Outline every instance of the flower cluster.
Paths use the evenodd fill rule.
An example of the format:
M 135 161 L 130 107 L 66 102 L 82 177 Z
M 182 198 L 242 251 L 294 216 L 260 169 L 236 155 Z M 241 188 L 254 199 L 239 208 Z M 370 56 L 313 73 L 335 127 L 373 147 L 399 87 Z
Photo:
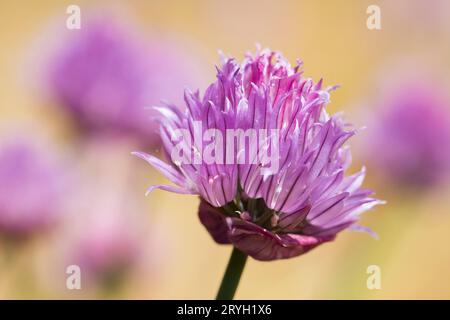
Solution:
M 151 187 L 180 193 L 200 195 L 201 201 L 199 211 L 199 218 L 216 242 L 232 245 L 258 260 L 269 260 L 289 258 L 302 254 L 322 243 L 333 240 L 338 232 L 355 224 L 361 213 L 381 202 L 371 197 L 372 191 L 360 188 L 365 174 L 364 169 L 351 176 L 343 175 L 351 162 L 349 149 L 342 145 L 356 132 L 336 116 L 329 116 L 325 110 L 333 87 L 322 89 L 322 80 L 315 84 L 311 79 L 303 78 L 299 71 L 300 63 L 294 68 L 277 52 L 262 50 L 254 56 L 248 55 L 241 65 L 233 59 L 225 59 L 217 75 L 217 81 L 208 87 L 202 98 L 198 92 L 185 91 L 186 111 L 182 112 L 172 104 L 155 108 L 162 114 L 160 134 L 168 156 L 183 143 L 195 153 L 205 148 L 204 141 L 199 146 L 194 137 L 193 127 L 195 122 L 201 122 L 204 133 L 209 129 L 220 130 L 225 137 L 227 130 L 263 129 L 277 132 L 275 144 L 269 144 L 267 152 L 276 154 L 278 163 L 277 170 L 268 170 L 269 164 L 263 161 L 253 161 L 249 143 L 236 144 L 234 156 L 238 159 L 244 153 L 245 161 L 218 161 L 212 164 L 203 162 L 195 163 L 172 161 L 166 163 L 149 154 L 135 153 L 161 172 L 177 186 L 160 185 Z M 216 149 L 226 150 L 230 140 L 215 141 Z M 190 131 L 190 136 L 179 139 L 178 130 Z

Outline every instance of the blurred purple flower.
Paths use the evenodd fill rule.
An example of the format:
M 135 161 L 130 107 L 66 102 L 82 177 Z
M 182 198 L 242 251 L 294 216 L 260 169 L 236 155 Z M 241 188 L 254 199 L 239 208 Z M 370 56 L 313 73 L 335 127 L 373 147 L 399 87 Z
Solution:
M 3 145 L 0 152 L 0 234 L 7 237 L 18 238 L 29 236 L 46 228 L 54 222 L 59 213 L 59 203 L 63 190 L 61 170 L 56 164 L 55 159 L 50 159 L 48 150 L 44 151 L 29 142 L 22 140 L 7 142 Z
M 131 147 L 128 139 L 119 139 L 103 135 L 92 137 L 83 146 L 83 150 L 77 155 L 78 174 L 71 184 L 71 197 L 65 204 L 65 209 L 68 215 L 68 219 L 60 235 L 63 239 L 60 250 L 66 252 L 63 262 L 67 265 L 79 265 L 84 276 L 88 279 L 87 286 L 98 287 L 112 290 L 111 286 L 120 286 L 125 278 L 137 271 L 136 267 L 145 264 L 147 274 L 157 269 L 147 263 L 162 257 L 156 255 L 153 245 L 157 229 L 153 223 L 150 229 L 145 217 L 140 214 L 146 210 L 142 207 L 143 203 L 135 198 L 135 193 L 131 191 L 131 181 L 129 173 L 130 156 L 126 153 Z
M 435 85 L 424 77 L 410 79 L 403 79 L 393 85 L 381 100 L 380 115 L 373 124 L 370 148 L 370 159 L 391 183 L 395 183 L 414 188 L 428 187 L 439 184 L 449 177 L 450 169 L 450 120 L 449 116 L 450 104 L 449 100 L 445 98 L 445 94 Z
M 359 188 L 364 178 L 364 170 L 345 178 L 344 173 L 351 162 L 349 150 L 343 146 L 344 142 L 354 134 L 354 130 L 349 130 L 338 116 L 329 117 L 324 108 L 329 101 L 329 92 L 335 88 L 322 89 L 322 81 L 315 83 L 310 79 L 302 78 L 298 67 L 291 68 L 289 64 L 279 53 L 263 50 L 254 57 L 249 54 L 241 66 L 232 59 L 226 59 L 217 76 L 218 80 L 209 87 L 202 100 L 198 92 L 192 93 L 186 90 L 185 99 L 188 109 L 183 113 L 171 105 L 158 108 L 162 115 L 160 133 L 167 153 L 171 154 L 179 145 L 172 140 L 177 129 L 187 129 L 191 134 L 197 120 L 202 123 L 203 134 L 209 129 L 219 130 L 225 137 L 227 129 L 249 129 L 278 130 L 277 140 L 269 147 L 272 152 L 278 147 L 279 170 L 267 171 L 267 163 L 246 161 L 242 164 L 213 163 L 188 164 L 172 161 L 169 165 L 148 154 L 135 153 L 147 161 L 178 186 L 156 186 L 152 187 L 181 193 L 198 194 L 201 198 L 199 218 L 216 242 L 231 244 L 257 260 L 269 260 L 289 258 L 302 254 L 322 243 L 333 240 L 338 232 L 355 224 L 361 213 L 381 202 L 371 197 L 372 191 Z M 186 141 L 194 142 L 194 146 L 187 145 L 186 150 L 193 149 L 195 154 L 206 147 L 197 143 L 192 135 Z M 243 153 L 249 154 L 250 144 L 235 149 L 234 158 Z M 222 150 L 226 150 L 228 141 L 218 142 Z
M 142 251 L 141 241 L 135 232 L 137 230 L 125 219 L 111 212 L 105 213 L 96 212 L 97 218 L 90 222 L 81 230 L 78 238 L 73 245 L 71 261 L 75 262 L 90 279 L 100 280 L 99 282 L 106 285 L 110 281 L 115 281 L 120 280 L 123 275 L 138 262 L 138 259 Z
M 130 135 L 147 142 L 151 141 L 155 130 L 150 120 L 151 115 L 146 108 L 159 103 L 161 96 L 173 97 L 172 88 L 184 86 L 199 74 L 192 72 L 195 68 L 186 65 L 180 49 L 177 45 L 162 40 L 147 44 L 132 28 L 112 17 L 96 17 L 84 18 L 81 30 L 66 31 L 62 43 L 51 56 L 48 68 L 49 89 L 63 107 L 67 108 L 82 129 L 88 132 L 103 131 Z

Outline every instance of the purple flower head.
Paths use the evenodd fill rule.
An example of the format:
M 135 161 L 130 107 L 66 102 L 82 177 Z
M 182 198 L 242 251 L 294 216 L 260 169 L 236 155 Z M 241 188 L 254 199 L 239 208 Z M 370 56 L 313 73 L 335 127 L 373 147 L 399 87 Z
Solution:
M 342 144 L 355 133 L 337 116 L 329 117 L 324 108 L 329 101 L 329 94 L 333 87 L 322 89 L 322 81 L 315 83 L 310 79 L 302 78 L 298 65 L 294 68 L 278 53 L 263 49 L 254 56 L 248 55 L 241 65 L 233 59 L 226 59 L 218 72 L 217 81 L 210 85 L 201 99 L 199 92 L 185 92 L 187 110 L 183 113 L 170 104 L 157 109 L 162 113 L 160 133 L 167 153 L 172 161 L 168 164 L 150 155 L 136 152 L 178 186 L 156 186 L 152 187 L 181 193 L 198 194 L 201 198 L 199 218 L 216 242 L 233 245 L 257 260 L 270 260 L 294 257 L 306 252 L 324 242 L 333 240 L 338 232 L 355 224 L 362 212 L 381 202 L 371 197 L 372 191 L 359 188 L 364 178 L 364 170 L 351 176 L 343 175 L 350 163 L 350 152 Z M 230 134 L 235 134 L 238 139 L 230 139 Z M 213 156 L 207 155 L 214 148 Z M 180 157 L 180 148 L 184 151 Z
M 30 236 L 50 226 L 55 220 L 59 214 L 60 208 L 59 204 L 62 190 L 62 177 L 60 168 L 56 164 L 56 160 L 49 157 L 48 151 L 44 152 L 28 141 L 22 140 L 6 142 L 0 150 L 0 235 L 10 238 L 21 238 Z
M 104 132 L 128 135 L 148 142 L 155 129 L 148 120 L 152 116 L 146 108 L 160 102 L 160 93 L 170 97 L 174 87 L 185 86 L 193 77 L 189 66 L 183 63 L 184 59 L 177 46 L 164 40 L 146 41 L 130 27 L 113 17 L 90 16 L 84 19 L 81 29 L 66 31 L 61 45 L 56 48 L 51 56 L 48 69 L 48 83 L 50 92 L 61 106 L 67 109 L 80 128 L 86 132 Z
M 424 188 L 438 185 L 450 177 L 450 102 L 442 91 L 423 76 L 422 78 L 402 79 L 386 92 L 382 98 L 380 114 L 373 126 L 370 153 L 370 158 L 381 172 L 389 181 L 406 187 L 419 188 Z M 382 149 L 382 154 L 378 153 Z

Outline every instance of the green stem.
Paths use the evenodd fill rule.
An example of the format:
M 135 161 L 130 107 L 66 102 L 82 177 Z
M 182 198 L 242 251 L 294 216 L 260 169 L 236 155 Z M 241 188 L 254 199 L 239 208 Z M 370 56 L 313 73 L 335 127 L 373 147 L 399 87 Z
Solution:
M 234 296 L 240 280 L 247 259 L 247 255 L 234 247 L 224 275 L 217 295 L 215 300 L 232 300 Z

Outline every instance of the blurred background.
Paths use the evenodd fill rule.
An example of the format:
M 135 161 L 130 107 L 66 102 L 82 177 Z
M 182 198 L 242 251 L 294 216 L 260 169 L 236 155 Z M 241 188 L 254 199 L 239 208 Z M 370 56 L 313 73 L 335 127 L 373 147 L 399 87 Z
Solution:
M 323 77 L 326 85 L 341 85 L 332 95 L 329 112 L 344 111 L 347 120 L 364 129 L 351 142 L 355 171 L 364 164 L 367 168 L 366 186 L 373 189 L 387 204 L 365 214 L 361 223 L 377 232 L 379 240 L 362 233 L 345 231 L 334 240 L 299 258 L 265 263 L 249 259 L 236 298 L 247 299 L 416 299 L 450 298 L 450 201 L 449 197 L 450 147 L 450 59 L 450 2 L 443 0 L 421 1 L 365 1 L 361 0 L 323 1 L 199 1 L 41 1 L 2 1 L 0 13 L 0 71 L 0 299 L 52 298 L 207 299 L 214 298 L 231 251 L 230 247 L 216 245 L 197 219 L 198 198 L 156 191 L 145 197 L 145 190 L 150 185 L 166 181 L 142 161 L 129 154 L 137 149 L 158 155 L 159 143 L 148 107 L 166 100 L 182 106 L 183 88 L 204 89 L 215 77 L 215 65 L 219 63 L 218 49 L 241 60 L 246 51 L 255 51 L 255 44 L 281 51 L 293 64 L 297 57 L 304 61 L 304 74 L 317 80 Z M 369 30 L 366 25 L 368 6 L 375 4 L 381 8 L 381 30 Z M 66 285 L 69 265 L 81 266 L 81 290 L 69 290 Z M 367 289 L 367 267 L 377 264 L 381 271 L 381 289 Z M 65 11 L 71 4 L 81 8 L 81 29 L 68 29 L 66 24 L 70 14 Z

